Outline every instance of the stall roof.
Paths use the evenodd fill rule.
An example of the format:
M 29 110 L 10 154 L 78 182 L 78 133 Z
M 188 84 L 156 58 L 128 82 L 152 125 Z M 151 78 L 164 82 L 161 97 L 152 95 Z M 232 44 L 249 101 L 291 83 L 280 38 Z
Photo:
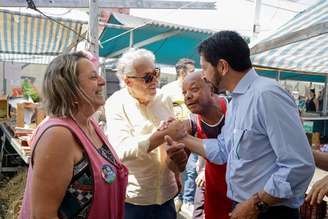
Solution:
M 47 64 L 57 55 L 63 52 L 77 41 L 78 35 L 77 33 L 81 33 L 84 22 L 67 19 L 56 18 L 59 24 L 51 20 L 42 16 L 5 10 L 0 9 L 0 61 L 6 61 L 30 63 Z M 67 28 L 60 24 L 64 24 L 75 31 L 75 33 Z
M 292 80 L 296 81 L 313 82 L 324 83 L 326 78 L 324 75 L 320 75 L 312 74 L 311 75 L 297 72 L 289 71 L 282 71 L 274 69 L 270 69 L 256 68 L 259 75 L 271 78 L 278 80 Z
M 207 38 L 215 32 L 211 30 L 202 29 L 158 21 L 117 13 L 113 13 L 108 20 L 109 26 L 105 28 L 100 37 L 100 56 L 103 57 L 113 58 L 118 57 L 130 47 L 130 34 L 132 31 L 133 43 L 133 47 L 137 48 L 141 47 L 153 51 L 156 56 L 156 61 L 159 63 L 173 65 L 177 62 L 177 60 L 183 57 L 187 57 L 193 59 L 198 63 L 199 57 L 197 51 L 197 45 L 203 40 Z
M 257 66 L 281 69 L 313 74 L 321 74 L 328 73 L 328 0 L 323 0 L 300 13 L 299 13 L 286 24 L 282 26 L 270 36 L 256 44 L 251 50 L 253 64 Z

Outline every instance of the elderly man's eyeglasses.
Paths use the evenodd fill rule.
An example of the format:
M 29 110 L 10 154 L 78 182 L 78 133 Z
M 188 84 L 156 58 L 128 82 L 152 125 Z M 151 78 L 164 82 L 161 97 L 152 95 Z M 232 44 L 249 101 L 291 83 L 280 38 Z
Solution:
M 127 78 L 130 78 L 143 79 L 146 84 L 151 82 L 155 79 L 158 79 L 160 76 L 160 70 L 159 68 L 155 68 L 153 72 L 149 72 L 145 73 L 145 76 L 127 76 Z

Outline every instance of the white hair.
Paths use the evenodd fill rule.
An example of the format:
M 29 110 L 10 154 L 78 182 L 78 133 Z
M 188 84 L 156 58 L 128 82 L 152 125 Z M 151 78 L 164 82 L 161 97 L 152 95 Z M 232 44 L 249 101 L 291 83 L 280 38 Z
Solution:
M 117 71 L 118 75 L 122 77 L 122 76 L 127 75 L 132 75 L 136 74 L 136 69 L 135 71 L 134 64 L 138 61 L 143 59 L 147 59 L 153 62 L 155 62 L 155 56 L 151 51 L 144 49 L 138 49 L 132 48 L 130 49 L 122 55 L 118 61 L 117 66 Z

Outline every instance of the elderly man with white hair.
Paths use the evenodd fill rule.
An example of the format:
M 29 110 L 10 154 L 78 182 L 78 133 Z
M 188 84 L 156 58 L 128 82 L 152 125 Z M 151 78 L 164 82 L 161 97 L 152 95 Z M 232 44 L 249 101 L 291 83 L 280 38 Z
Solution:
M 173 137 L 177 134 L 177 129 L 167 129 L 159 132 L 158 128 L 162 122 L 174 116 L 171 99 L 158 91 L 157 87 L 160 74 L 160 70 L 155 67 L 155 57 L 153 53 L 144 49 L 130 49 L 119 59 L 117 69 L 120 76 L 126 86 L 122 89 L 114 93 L 106 102 L 105 107 L 107 123 L 107 132 L 110 141 L 116 150 L 123 162 L 129 168 L 128 183 L 125 210 L 125 219 L 162 219 L 169 219 L 176 218 L 176 213 L 173 199 L 177 195 L 178 191 L 175 174 L 171 169 L 178 171 L 179 165 L 174 167 L 170 166 L 164 141 L 165 134 Z M 184 153 L 180 153 L 181 159 L 181 166 L 186 163 L 187 159 Z M 183 122 L 175 121 L 180 124 L 180 128 L 183 128 Z M 185 147 L 181 144 L 181 148 Z

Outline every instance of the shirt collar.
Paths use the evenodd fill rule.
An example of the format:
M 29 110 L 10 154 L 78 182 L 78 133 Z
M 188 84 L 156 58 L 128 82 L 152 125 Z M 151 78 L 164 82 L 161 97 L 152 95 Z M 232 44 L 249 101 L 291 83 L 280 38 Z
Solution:
M 255 81 L 257 77 L 259 77 L 254 68 L 251 68 L 242 78 L 237 85 L 233 91 L 232 94 L 243 94 L 247 91 L 251 84 Z

